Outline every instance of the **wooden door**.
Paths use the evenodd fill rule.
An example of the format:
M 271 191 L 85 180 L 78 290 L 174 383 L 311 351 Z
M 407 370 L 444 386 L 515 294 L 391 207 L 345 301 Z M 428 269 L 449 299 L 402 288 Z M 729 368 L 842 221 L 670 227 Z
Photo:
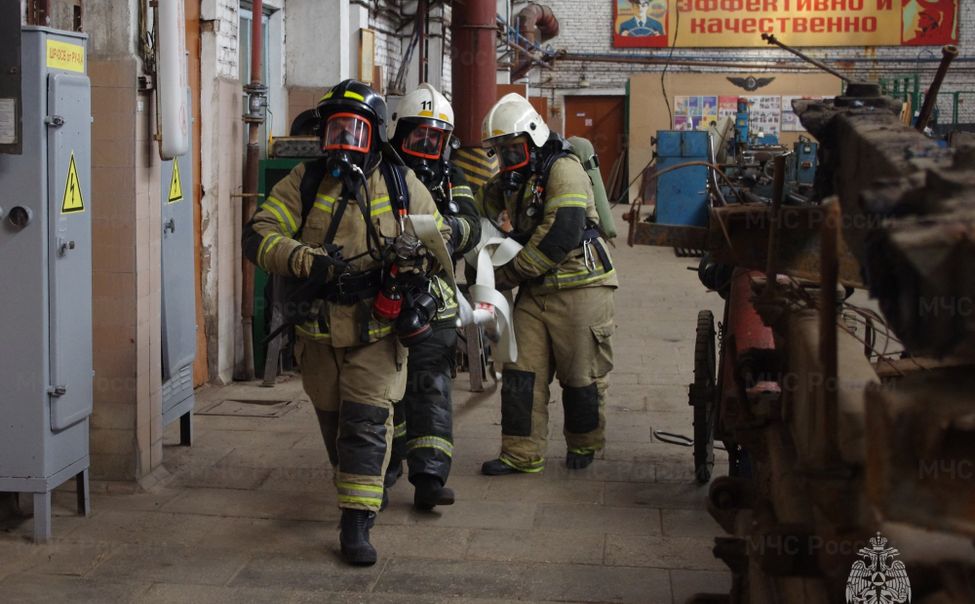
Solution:
M 565 137 L 579 136 L 589 139 L 593 144 L 600 160 L 600 170 L 604 182 L 608 183 L 612 167 L 626 147 L 625 132 L 625 96 L 565 96 Z

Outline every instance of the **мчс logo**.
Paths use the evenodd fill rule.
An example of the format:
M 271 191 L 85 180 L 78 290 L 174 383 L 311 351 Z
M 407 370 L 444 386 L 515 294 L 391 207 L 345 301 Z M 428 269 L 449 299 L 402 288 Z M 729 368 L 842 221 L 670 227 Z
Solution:
M 846 594 L 846 604 L 910 604 L 911 600 L 910 582 L 903 562 L 893 558 L 899 555 L 898 549 L 887 547 L 887 540 L 878 532 L 876 537 L 870 539 L 870 547 L 861 548 L 857 554 L 862 558 L 854 563 L 847 581 Z

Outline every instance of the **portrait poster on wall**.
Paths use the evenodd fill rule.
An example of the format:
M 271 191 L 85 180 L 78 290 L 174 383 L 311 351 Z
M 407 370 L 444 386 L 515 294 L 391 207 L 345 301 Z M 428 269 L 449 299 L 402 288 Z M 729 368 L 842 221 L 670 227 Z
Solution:
M 613 38 L 615 47 L 661 48 L 669 45 L 668 19 L 669 5 L 670 0 L 612 0 L 614 4 L 614 27 Z

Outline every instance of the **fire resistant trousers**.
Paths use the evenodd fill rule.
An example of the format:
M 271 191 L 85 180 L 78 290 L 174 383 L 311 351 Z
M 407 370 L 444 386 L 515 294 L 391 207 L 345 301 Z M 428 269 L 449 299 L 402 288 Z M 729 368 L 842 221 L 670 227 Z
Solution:
M 384 473 L 388 464 L 393 433 L 392 402 L 403 397 L 406 378 L 406 353 L 393 334 L 376 342 L 355 347 L 337 348 L 326 342 L 302 340 L 300 356 L 303 385 L 316 410 L 329 459 L 335 467 L 335 480 L 340 508 L 378 511 L 382 502 Z
M 448 322 L 433 325 L 433 335 L 426 341 L 410 349 L 406 390 L 403 400 L 394 406 L 394 425 L 395 435 L 389 473 L 395 473 L 405 457 L 407 461 L 410 479 L 421 473 L 438 477 L 445 484 L 450 471 L 453 450 L 452 435 L 452 402 L 451 397 L 452 375 L 455 364 L 457 333 L 456 327 Z M 395 475 L 388 478 L 387 485 L 395 480 Z
M 502 444 L 501 461 L 523 472 L 537 472 L 543 470 L 548 431 L 548 404 L 553 376 L 561 382 L 564 413 L 564 434 L 568 450 L 583 454 L 598 451 L 604 446 L 604 407 L 608 384 L 607 375 L 613 367 L 611 338 L 614 330 L 614 287 L 600 286 L 561 290 L 536 294 L 528 290 L 522 291 L 516 301 L 513 320 L 518 347 L 518 362 L 504 364 L 502 381 Z

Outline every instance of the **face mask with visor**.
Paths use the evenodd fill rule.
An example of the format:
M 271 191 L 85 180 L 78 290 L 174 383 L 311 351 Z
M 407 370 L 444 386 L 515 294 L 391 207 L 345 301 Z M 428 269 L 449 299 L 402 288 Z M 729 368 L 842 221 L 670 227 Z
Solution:
M 501 184 L 506 191 L 516 191 L 526 182 L 528 174 L 526 169 L 530 164 L 532 157 L 527 140 L 522 136 L 493 145 L 492 149 L 499 161 Z
M 322 139 L 322 150 L 328 153 L 329 172 L 336 178 L 348 174 L 355 166 L 361 170 L 365 168 L 372 144 L 372 125 L 369 120 L 362 116 L 352 113 L 336 113 L 329 117 L 325 124 Z
M 450 135 L 449 130 L 426 124 L 417 124 L 403 137 L 400 147 L 404 161 L 411 167 L 421 182 L 428 187 L 437 184 L 443 176 L 443 170 L 440 165 L 445 145 Z
M 419 125 L 407 134 L 402 142 L 401 149 L 407 155 L 423 159 L 434 160 L 440 159 L 445 142 L 449 134 L 446 130 L 426 125 Z

